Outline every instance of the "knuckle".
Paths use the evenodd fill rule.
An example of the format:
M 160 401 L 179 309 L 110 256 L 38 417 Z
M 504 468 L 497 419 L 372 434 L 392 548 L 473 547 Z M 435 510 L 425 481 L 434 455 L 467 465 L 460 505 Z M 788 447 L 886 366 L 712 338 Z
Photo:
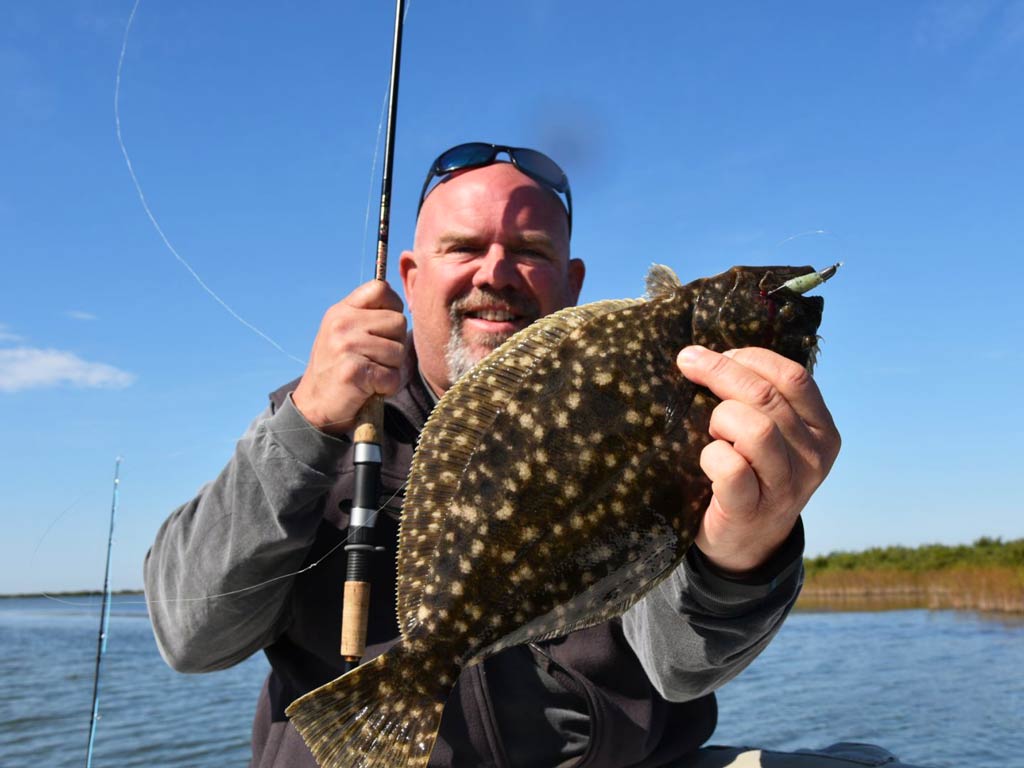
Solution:
M 749 419 L 747 428 L 749 436 L 755 443 L 760 444 L 768 443 L 773 441 L 778 431 L 778 429 L 774 421 L 763 415 L 753 416 Z
M 385 396 L 389 396 L 395 394 L 398 390 L 400 386 L 401 380 L 400 372 L 393 368 L 371 363 L 368 363 L 368 378 L 372 383 L 373 391 L 377 394 Z
M 780 397 L 779 391 L 769 382 L 760 378 L 751 382 L 748 386 L 748 396 L 752 405 L 756 407 L 766 409 L 775 405 Z
M 787 359 L 786 364 L 782 367 L 781 372 L 782 383 L 793 389 L 800 390 L 806 389 L 814 385 L 813 378 L 807 368 Z

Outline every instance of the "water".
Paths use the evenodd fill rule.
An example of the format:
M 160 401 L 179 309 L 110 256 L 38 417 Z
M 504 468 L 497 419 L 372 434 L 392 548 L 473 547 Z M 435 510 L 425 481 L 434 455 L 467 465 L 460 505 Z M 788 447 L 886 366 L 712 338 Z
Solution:
M 995 619 L 967 613 L 912 611 L 868 613 L 799 613 L 790 617 L 778 638 L 747 671 L 720 692 L 720 724 L 712 742 L 788 750 L 845 740 L 878 743 L 909 761 L 937 768 L 1024 767 L 1024 621 Z M 115 598 L 104 666 L 94 766 L 107 766 L 247 766 L 252 712 L 268 665 L 260 655 L 226 671 L 204 675 L 180 675 L 169 670 L 159 657 L 140 598 Z M 100 605 L 98 598 L 69 601 L 70 605 L 39 599 L 0 599 L 0 677 L 5 685 L 0 701 L 0 763 L 4 768 L 84 766 Z

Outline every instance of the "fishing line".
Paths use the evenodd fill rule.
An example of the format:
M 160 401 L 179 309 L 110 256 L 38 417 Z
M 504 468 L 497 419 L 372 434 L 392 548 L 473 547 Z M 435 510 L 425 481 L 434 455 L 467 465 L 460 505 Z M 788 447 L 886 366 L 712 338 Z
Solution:
M 361 255 L 360 262 L 360 274 L 359 283 L 363 285 L 365 281 L 366 247 L 368 235 L 368 228 L 377 176 L 376 171 L 376 165 L 379 155 L 381 137 L 385 122 L 390 88 L 386 88 L 380 113 L 373 158 L 371 165 L 366 207 L 364 219 L 364 227 L 362 243 L 360 250 Z M 403 19 L 403 25 L 408 16 L 412 4 L 411 0 L 406 4 Z
M 140 601 L 119 601 L 119 605 L 150 605 L 198 602 L 222 598 L 257 590 L 275 582 L 294 577 L 307 572 L 320 565 L 341 548 L 348 543 L 351 533 L 348 533 L 334 546 L 314 562 L 295 571 L 275 576 L 255 584 L 224 592 L 202 596 L 146 600 Z M 392 500 L 405 490 L 407 483 L 403 483 L 382 505 L 375 510 L 372 516 L 374 520 Z M 66 603 L 70 605 L 78 605 L 73 603 Z
M 36 544 L 30 556 L 29 569 L 31 571 L 34 565 L 35 556 L 44 541 L 50 532 L 59 521 L 72 509 L 81 501 L 82 496 L 80 493 L 79 497 L 63 510 L 57 516 L 48 526 L 41 535 Z
M 120 114 L 120 92 L 123 69 L 129 37 L 141 0 L 135 0 L 126 23 L 116 73 L 114 95 L 114 106 L 116 138 L 138 197 L 145 213 L 165 246 L 207 294 L 219 304 L 235 319 L 291 359 L 303 366 L 308 362 L 292 355 L 273 339 L 241 316 L 206 283 L 186 259 L 180 255 L 167 236 L 149 205 L 136 174 L 122 134 Z M 305 573 L 320 565 L 348 542 L 352 532 L 348 532 L 342 540 L 314 562 L 295 571 L 277 576 L 252 585 L 220 593 L 195 597 L 173 598 L 162 600 L 125 601 L 121 604 L 154 604 L 211 600 L 243 593 L 261 588 L 273 583 Z M 372 189 L 387 104 L 387 92 L 379 123 L 371 171 L 371 184 L 364 222 L 364 230 L 362 250 L 365 252 L 370 209 L 372 202 Z M 404 491 L 407 483 L 403 483 L 370 517 L 375 518 L 398 494 Z M 268 430 L 268 434 L 314 429 L 310 424 L 286 430 Z M 412 3 L 406 5 L 403 21 L 407 18 Z M 52 600 L 71 605 L 78 605 L 49 596 Z M 242 436 L 241 440 L 255 438 Z
M 307 362 L 286 351 L 279 343 L 241 316 L 206 283 L 189 263 L 177 251 L 167 237 L 151 209 L 147 201 L 135 172 L 128 152 L 122 136 L 119 104 L 122 73 L 130 31 L 141 0 L 135 0 L 126 25 L 117 67 L 114 95 L 114 106 L 116 137 L 130 176 L 142 206 L 149 220 L 166 247 L 177 260 L 191 275 L 201 288 L 219 304 L 235 319 L 289 358 L 305 367 Z
M 819 229 L 815 230 L 811 230 L 795 234 L 784 239 L 778 243 L 775 247 L 778 248 L 790 241 L 807 236 L 829 235 L 834 234 L 823 229 Z
M 376 164 L 379 156 L 380 140 L 384 125 L 388 98 L 388 91 L 386 90 L 381 110 L 377 133 L 373 159 L 371 165 L 366 207 L 364 219 L 364 227 L 362 243 L 360 250 L 361 255 L 360 262 L 360 276 L 359 281 L 360 285 L 365 282 L 366 248 L 368 233 L 368 227 L 373 199 L 373 191 L 376 179 Z

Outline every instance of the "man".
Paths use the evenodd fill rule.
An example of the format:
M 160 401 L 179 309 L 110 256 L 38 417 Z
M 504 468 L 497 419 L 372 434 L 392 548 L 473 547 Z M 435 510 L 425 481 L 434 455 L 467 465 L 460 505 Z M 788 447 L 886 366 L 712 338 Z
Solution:
M 410 345 L 400 297 L 383 282 L 364 284 L 326 312 L 302 378 L 271 394 L 271 406 L 252 424 L 223 473 L 164 523 L 146 560 L 146 584 L 158 645 L 167 662 L 183 672 L 226 668 L 263 648 L 272 666 L 254 722 L 253 766 L 312 766 L 312 757 L 282 712 L 293 699 L 342 673 L 338 636 L 345 556 L 334 548 L 344 539 L 352 496 L 350 434 L 360 407 L 375 393 L 386 399 L 382 505 L 392 513 L 378 516 L 377 534 L 384 553 L 375 558 L 367 655 L 383 652 L 399 635 L 394 616 L 396 520 L 395 497 L 400 495 L 415 439 L 434 402 L 465 371 L 517 330 L 548 313 L 576 302 L 584 279 L 584 263 L 570 257 L 571 200 L 565 176 L 553 161 L 534 151 L 474 143 L 454 148 L 438 157 L 424 186 L 413 249 L 400 255 L 399 271 L 414 326 Z M 712 734 L 716 713 L 712 690 L 746 666 L 774 635 L 795 599 L 801 576 L 801 509 L 828 472 L 839 450 L 839 437 L 814 381 L 797 365 L 766 350 L 744 349 L 721 355 L 692 346 L 679 354 L 679 370 L 723 399 L 711 419 L 712 442 L 702 455 L 702 467 L 713 482 L 714 495 L 696 543 L 679 570 L 622 618 L 551 641 L 510 649 L 464 672 L 446 708 L 431 765 L 588 766 L 656 766 L 693 753 Z

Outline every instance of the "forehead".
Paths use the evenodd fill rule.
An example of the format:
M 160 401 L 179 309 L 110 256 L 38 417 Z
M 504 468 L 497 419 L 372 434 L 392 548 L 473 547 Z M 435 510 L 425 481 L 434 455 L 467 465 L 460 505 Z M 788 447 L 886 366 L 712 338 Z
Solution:
M 426 197 L 417 222 L 416 239 L 418 244 L 427 239 L 432 240 L 450 231 L 473 233 L 483 231 L 504 233 L 530 231 L 545 233 L 554 241 L 568 246 L 568 229 L 565 209 L 557 194 L 520 172 L 508 163 L 497 163 L 481 168 L 458 172 L 436 186 Z

